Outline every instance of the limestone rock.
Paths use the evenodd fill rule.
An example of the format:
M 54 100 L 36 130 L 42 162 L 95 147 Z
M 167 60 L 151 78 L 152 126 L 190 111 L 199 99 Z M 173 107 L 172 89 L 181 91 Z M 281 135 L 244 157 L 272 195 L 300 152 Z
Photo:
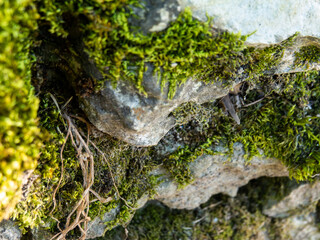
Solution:
M 107 226 L 103 223 L 114 220 L 117 214 L 119 213 L 120 209 L 118 206 L 107 213 L 105 213 L 102 219 L 98 217 L 96 217 L 93 221 L 89 222 L 88 227 L 88 229 L 86 239 L 90 239 L 98 237 L 103 236 L 104 233 Z
M 166 179 L 158 188 L 156 199 L 162 202 L 171 208 L 186 209 L 192 209 L 207 201 L 213 194 L 223 193 L 232 196 L 236 196 L 238 188 L 246 184 L 251 180 L 263 176 L 267 176 L 272 177 L 289 175 L 286 169 L 278 160 L 262 157 L 255 157 L 249 162 L 245 161 L 242 145 L 239 143 L 234 145 L 234 154 L 228 162 L 228 157 L 222 154 L 213 156 L 207 155 L 201 156 L 192 163 L 190 169 L 194 177 L 194 182 L 182 189 L 178 190 L 178 187 L 175 182 Z M 220 150 L 223 154 L 223 149 Z
M 248 34 L 252 34 L 247 41 L 251 43 L 277 43 L 287 38 L 296 32 L 300 32 L 304 36 L 309 36 L 320 37 L 320 26 L 318 23 L 320 20 L 319 10 L 320 12 L 320 2 L 316 0 L 281 0 L 275 1 L 253 0 L 242 0 L 238 1 L 234 0 L 181 0 L 181 4 L 183 8 L 190 7 L 193 12 L 193 16 L 204 21 L 207 19 L 206 14 L 214 18 L 215 27 L 225 29 L 232 32 L 240 32 L 244 35 Z
M 169 23 L 177 18 L 181 10 L 181 7 L 178 0 L 146 0 L 140 2 L 145 7 L 141 8 L 132 7 L 133 11 L 140 18 L 131 18 L 130 21 L 135 25 L 139 26 L 144 33 L 161 31 L 168 27 Z
M 156 145 L 159 141 L 175 124 L 174 118 L 169 116 L 170 112 L 183 103 L 191 101 L 198 103 L 202 103 L 225 96 L 229 91 L 223 87 L 221 83 L 211 84 L 207 84 L 200 82 L 196 82 L 192 79 L 187 80 L 187 82 L 178 88 L 176 94 L 172 100 L 168 99 L 165 89 L 162 93 L 157 77 L 153 73 L 153 68 L 149 65 L 148 69 L 144 76 L 143 86 L 149 96 L 142 95 L 132 86 L 125 82 L 118 82 L 116 89 L 107 81 L 104 87 L 99 93 L 93 94 L 82 98 L 82 108 L 86 113 L 90 121 L 100 130 L 127 142 L 134 145 L 141 146 L 147 146 Z
M 13 223 L 12 221 L 8 220 L 4 220 L 0 222 L 0 240 L 20 240 L 22 235 L 21 236 L 21 232 L 18 226 Z
M 271 217 L 277 217 L 275 218 L 283 217 L 287 217 L 293 214 L 298 210 L 305 208 L 320 199 L 320 181 L 312 183 L 303 183 L 299 186 L 291 191 L 290 194 L 281 199 L 276 202 L 268 203 L 264 208 L 263 213 Z
M 312 240 L 316 240 L 320 239 L 320 233 L 316 219 L 316 211 L 313 206 L 310 207 L 314 209 L 312 210 L 307 209 L 299 214 L 297 214 L 282 221 L 282 230 L 284 239 L 293 240 L 306 240 L 304 239 Z
M 39 228 L 35 228 L 31 230 L 32 236 L 32 240 L 45 240 L 50 239 L 55 235 L 49 231 L 48 230 L 41 227 L 37 227 Z
M 295 54 L 297 51 L 298 53 L 301 48 L 310 46 L 314 46 L 320 48 L 320 40 L 319 38 L 311 37 L 304 37 L 299 36 L 295 40 L 291 46 L 285 49 L 283 56 L 280 63 L 276 66 L 270 74 L 280 74 L 287 73 L 302 72 L 308 70 L 320 70 L 320 64 L 317 62 L 308 64 L 308 67 L 304 64 L 295 64 L 296 58 Z
M 148 70 L 144 73 L 142 85 L 148 95 L 146 96 L 139 93 L 135 87 L 123 81 L 119 82 L 115 89 L 109 81 L 105 82 L 104 88 L 99 92 L 80 97 L 81 107 L 89 118 L 90 122 L 94 125 L 101 131 L 109 134 L 133 145 L 140 146 L 147 146 L 156 145 L 160 140 L 169 130 L 175 126 L 175 120 L 169 115 L 173 110 L 180 105 L 187 102 L 194 102 L 200 104 L 220 98 L 228 94 L 229 90 L 225 88 L 221 82 L 217 82 L 212 84 L 206 84 L 190 78 L 185 83 L 178 87 L 175 95 L 172 100 L 167 98 L 168 89 L 166 87 L 162 93 L 161 90 L 159 80 L 157 76 L 153 74 L 153 68 L 151 64 L 148 64 Z M 266 72 L 267 76 L 268 75 L 306 71 L 307 67 L 302 65 L 295 64 L 295 54 L 301 47 L 311 45 L 320 46 L 320 40 L 315 38 L 307 37 L 297 37 L 290 47 L 285 49 L 282 59 L 278 65 Z M 245 81 L 247 77 L 240 68 L 237 79 L 234 79 L 234 85 L 240 82 Z M 99 79 L 100 74 L 93 64 L 87 63 L 87 68 L 90 68 L 95 74 L 97 79 Z M 308 70 L 320 70 L 320 64 L 316 63 L 311 63 L 308 67 Z

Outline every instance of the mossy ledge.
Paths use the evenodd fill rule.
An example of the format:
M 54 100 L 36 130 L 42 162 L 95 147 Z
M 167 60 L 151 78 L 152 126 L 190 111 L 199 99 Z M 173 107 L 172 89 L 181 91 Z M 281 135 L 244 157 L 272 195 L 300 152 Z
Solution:
M 134 213 L 139 199 L 146 193 L 151 197 L 155 192 L 155 186 L 159 183 L 157 178 L 148 173 L 162 163 L 182 187 L 192 180 L 187 164 L 203 154 L 216 154 L 213 150 L 215 144 L 223 143 L 231 148 L 234 142 L 239 141 L 243 143 L 250 159 L 252 155 L 259 154 L 258 149 L 263 149 L 267 155 L 279 158 L 289 167 L 292 176 L 300 180 L 311 179 L 314 174 L 319 173 L 319 93 L 319 77 L 317 72 L 278 75 L 271 77 L 263 74 L 278 64 L 281 59 L 284 49 L 294 42 L 296 35 L 281 43 L 264 48 L 245 47 L 245 36 L 211 29 L 210 22 L 202 23 L 193 19 L 189 11 L 185 12 L 163 32 L 147 35 L 143 35 L 128 25 L 128 18 L 132 13 L 128 5 L 137 5 L 139 1 L 53 1 L 45 0 L 37 2 L 37 8 L 40 15 L 38 22 L 40 30 L 34 45 L 34 51 L 38 57 L 34 67 L 34 85 L 39 92 L 40 106 L 38 113 L 43 131 L 48 133 L 52 137 L 45 142 L 35 174 L 39 175 L 26 199 L 20 202 L 12 215 L 25 232 L 37 226 L 44 226 L 56 233 L 66 224 L 68 215 L 84 193 L 83 182 L 83 174 L 78 159 L 78 154 L 70 141 L 65 141 L 68 129 L 64 115 L 72 116 L 75 124 L 82 133 L 88 132 L 94 144 L 89 146 L 95 158 L 95 179 L 92 189 L 104 199 L 112 196 L 111 202 L 95 201 L 90 203 L 88 216 L 92 219 L 114 209 L 118 209 L 116 218 L 107 222 L 107 230 L 119 224 L 126 225 Z M 144 93 L 141 83 L 146 61 L 153 63 L 157 72 L 162 74 L 162 86 L 169 84 L 168 98 L 173 98 L 177 86 L 190 77 L 207 82 L 224 81 L 227 85 L 235 80 L 240 68 L 249 88 L 242 93 L 248 102 L 254 102 L 263 97 L 263 101 L 240 110 L 241 126 L 236 125 L 234 121 L 223 113 L 223 107 L 215 103 L 204 105 L 194 112 L 196 116 L 184 116 L 178 111 L 191 112 L 183 107 L 177 110 L 173 115 L 184 118 L 177 121 L 190 126 L 200 125 L 201 131 L 193 135 L 187 132 L 184 127 L 173 130 L 185 136 L 184 147 L 165 157 L 159 157 L 155 148 L 137 148 L 107 136 L 88 124 L 76 101 L 78 95 L 94 81 L 92 91 L 98 91 L 104 81 L 108 79 L 116 83 L 120 76 L 134 85 L 140 92 Z M 68 54 L 76 58 L 78 54 L 77 49 L 78 39 L 83 40 L 84 48 L 100 69 L 104 75 L 102 79 L 93 79 L 84 72 L 78 73 L 60 56 Z M 33 169 L 39 149 L 39 141 L 35 140 L 39 133 L 34 122 L 23 124 L 33 130 L 27 144 L 33 148 L 28 153 L 32 158 L 28 158 L 32 164 L 28 169 Z M 43 61 L 38 51 L 42 43 L 52 41 L 62 43 L 63 47 L 54 49 L 50 55 L 51 61 Z M 31 87 L 28 82 L 22 81 L 23 89 L 28 89 L 23 96 L 31 95 L 26 117 L 28 121 L 36 118 L 37 100 L 29 91 Z M 69 84 L 69 77 L 80 80 L 77 85 L 80 89 L 73 91 Z M 66 237 L 74 238 L 82 234 L 80 230 L 74 228 Z M 24 69 L 12 73 L 14 77 L 28 75 Z M 76 24 L 78 31 L 74 32 L 67 26 L 69 21 Z M 108 157 L 110 168 L 102 162 L 103 154 Z M 60 160 L 60 152 L 63 157 L 64 169 L 62 178 Z M 29 18 L 23 14 L 10 14 L 10 23 L 12 16 L 23 16 L 22 22 Z M 198 117 L 205 113 L 209 120 L 205 122 Z M 0 5 L 1 9 L 15 8 L 10 5 Z M 19 106 L 24 106 L 25 97 L 19 101 Z M 5 80 L 3 86 L 14 81 Z M 19 136 L 19 131 L 14 130 L 14 136 Z M 286 129 L 289 136 L 280 133 Z M 48 29 L 52 34 L 44 37 Z M 18 7 L 21 13 L 25 4 Z M 53 199 L 58 199 L 55 209 Z M 56 196 L 52 194 L 57 189 Z

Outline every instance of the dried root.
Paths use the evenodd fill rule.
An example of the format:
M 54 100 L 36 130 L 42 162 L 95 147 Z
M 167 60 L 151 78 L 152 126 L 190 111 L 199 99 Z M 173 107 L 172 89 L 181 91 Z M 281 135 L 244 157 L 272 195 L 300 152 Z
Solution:
M 85 240 L 88 227 L 88 223 L 90 219 L 88 215 L 89 213 L 89 207 L 91 202 L 98 201 L 105 203 L 109 202 L 113 199 L 111 197 L 105 198 L 102 197 L 96 192 L 91 188 L 94 182 L 94 156 L 92 152 L 89 147 L 89 144 L 93 144 L 94 148 L 98 149 L 89 139 L 90 133 L 88 127 L 88 134 L 85 141 L 83 137 L 79 132 L 73 121 L 70 116 L 65 113 L 60 112 L 67 125 L 67 134 L 64 143 L 61 148 L 60 154 L 61 162 L 61 174 L 60 179 L 57 186 L 54 191 L 53 196 L 53 208 L 50 213 L 53 219 L 57 221 L 60 232 L 51 238 L 51 240 L 62 240 L 66 239 L 67 234 L 72 230 L 78 227 L 81 232 L 80 240 Z M 76 149 L 77 155 L 76 155 L 80 165 L 82 171 L 83 179 L 83 191 L 81 199 L 77 202 L 71 212 L 69 213 L 64 229 L 62 230 L 58 220 L 53 217 L 52 214 L 56 207 L 56 201 L 55 197 L 58 190 L 62 181 L 64 173 L 63 154 L 66 142 L 70 139 L 71 140 L 72 146 Z M 52 94 L 51 96 L 59 110 L 57 102 Z M 105 159 L 106 163 L 107 162 L 111 172 L 110 166 L 106 158 Z M 90 194 L 94 197 L 90 201 Z M 120 196 L 117 188 L 116 189 L 119 196 Z M 115 186 L 114 177 L 113 179 L 114 184 Z M 102 153 L 99 149 L 98 151 Z

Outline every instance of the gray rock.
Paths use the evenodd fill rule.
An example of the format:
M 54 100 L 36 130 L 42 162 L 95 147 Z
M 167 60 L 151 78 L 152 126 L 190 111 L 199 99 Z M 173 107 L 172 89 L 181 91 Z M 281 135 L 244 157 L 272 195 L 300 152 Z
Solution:
M 186 209 L 193 209 L 205 202 L 214 194 L 223 193 L 234 197 L 237 194 L 238 188 L 246 184 L 251 180 L 263 176 L 267 176 L 271 177 L 280 176 L 288 176 L 288 170 L 278 160 L 267 158 L 263 156 L 259 157 L 255 157 L 249 162 L 245 161 L 244 154 L 243 145 L 239 143 L 234 143 L 234 153 L 230 160 L 225 153 L 226 148 L 222 147 L 218 147 L 215 149 L 221 153 L 213 156 L 206 155 L 198 158 L 190 165 L 190 169 L 194 177 L 194 182 L 182 189 L 178 189 L 178 185 L 172 180 L 164 169 L 160 167 L 154 170 L 151 174 L 158 175 L 162 175 L 163 182 L 156 188 L 157 195 L 153 198 L 162 202 L 171 208 Z M 97 218 L 90 222 L 87 239 L 102 236 L 105 230 L 105 226 L 104 222 L 110 221 L 114 219 L 120 210 L 117 208 L 104 215 L 103 219 Z M 146 194 L 137 202 L 138 208 L 142 208 L 150 197 Z
M 90 239 L 99 237 L 104 235 L 104 234 L 106 227 L 105 222 L 108 222 L 114 220 L 117 214 L 119 213 L 120 209 L 118 206 L 107 213 L 106 212 L 102 218 L 98 217 L 96 217 L 93 221 L 89 222 L 88 227 L 88 229 L 86 239 Z
M 275 1 L 253 0 L 181 0 L 181 4 L 183 8 L 190 7 L 193 12 L 193 16 L 204 21 L 207 19 L 206 14 L 214 18 L 215 27 L 225 29 L 232 32 L 240 32 L 244 35 L 254 33 L 246 40 L 251 43 L 277 43 L 289 37 L 298 31 L 304 36 L 309 36 L 320 37 L 320 26 L 318 23 L 320 20 L 320 2 L 317 0 L 281 0 Z
M 190 78 L 185 83 L 178 87 L 175 95 L 172 100 L 167 98 L 168 87 L 161 92 L 159 80 L 157 76 L 153 74 L 153 69 L 152 65 L 148 64 L 148 69 L 145 73 L 142 85 L 146 92 L 147 96 L 140 94 L 136 88 L 124 81 L 120 81 L 115 89 L 110 82 L 105 82 L 105 86 L 100 92 L 83 96 L 80 99 L 82 108 L 88 117 L 91 123 L 95 125 L 100 131 L 104 132 L 136 146 L 147 146 L 156 145 L 163 136 L 176 124 L 174 119 L 169 115 L 173 110 L 180 105 L 186 102 L 194 102 L 199 104 L 220 98 L 226 95 L 230 91 L 219 82 L 212 84 L 206 84 Z M 265 73 L 271 75 L 276 74 L 297 72 L 309 70 L 320 70 L 320 63 L 311 63 L 307 70 L 306 66 L 297 66 L 295 63 L 295 54 L 301 47 L 311 45 L 320 46 L 320 40 L 312 37 L 297 37 L 291 46 L 286 49 L 282 59 L 278 65 Z M 247 76 L 239 68 L 237 79 L 234 79 L 234 85 L 242 81 L 245 81 Z M 98 80 L 101 75 L 94 66 L 89 64 L 86 67 L 90 69 L 90 74 L 95 75 Z
M 320 233 L 318 225 L 316 219 L 316 210 L 314 205 L 311 205 L 311 206 L 307 208 L 303 211 L 293 216 L 283 220 L 281 225 L 282 225 L 281 229 L 283 233 L 283 238 L 281 239 L 296 240 L 316 240 L 320 239 Z
M 275 202 L 273 199 L 272 203 L 268 202 L 263 209 L 263 213 L 271 217 L 279 218 L 286 217 L 295 214 L 299 210 L 303 209 L 312 204 L 320 199 L 320 181 L 312 183 L 303 183 L 299 186 L 291 191 L 288 195 L 281 199 Z
M 142 32 L 146 33 L 149 32 L 154 32 L 161 31 L 167 28 L 170 22 L 174 21 L 178 17 L 181 10 L 181 7 L 178 0 L 146 0 L 141 2 L 143 8 L 132 7 L 133 11 L 139 18 L 131 18 L 130 21 L 133 24 L 140 27 Z
M 4 220 L 0 222 L 0 240 L 20 240 L 22 236 L 21 232 L 18 226 L 14 224 L 15 223 L 9 220 Z
M 157 76 L 153 75 L 153 68 L 149 64 L 147 72 L 144 75 L 143 87 L 149 95 L 145 96 L 141 94 L 131 85 L 125 82 L 120 81 L 114 89 L 109 82 L 106 82 L 104 88 L 98 93 L 83 97 L 81 100 L 82 104 L 81 107 L 86 113 L 90 121 L 101 131 L 107 133 L 131 144 L 139 146 L 147 146 L 156 145 L 159 141 L 171 128 L 175 126 L 175 120 L 169 116 L 170 112 L 183 103 L 191 101 L 199 103 L 202 103 L 225 96 L 228 92 L 228 89 L 224 88 L 221 83 L 207 84 L 200 82 L 196 82 L 192 79 L 187 80 L 186 83 L 179 87 L 173 99 L 171 100 L 167 98 L 167 90 L 161 91 L 160 84 L 158 81 Z
M 320 70 L 320 66 L 319 62 L 311 63 L 307 66 L 302 64 L 300 65 L 296 65 L 295 62 L 296 58 L 294 53 L 299 52 L 300 48 L 307 46 L 315 46 L 319 48 L 320 48 L 320 40 L 319 38 L 311 37 L 304 37 L 299 36 L 295 40 L 291 46 L 285 49 L 283 56 L 280 63 L 273 69 L 272 74 L 281 74 L 286 73 L 303 72 L 309 70 Z
M 190 169 L 194 177 L 194 182 L 182 189 L 178 189 L 178 185 L 167 177 L 165 177 L 164 182 L 158 187 L 156 199 L 167 205 L 168 207 L 182 209 L 193 209 L 205 202 L 214 194 L 223 193 L 232 196 L 236 196 L 238 188 L 246 184 L 251 180 L 263 176 L 273 177 L 280 176 L 288 176 L 288 170 L 277 160 L 264 157 L 254 157 L 249 163 L 244 157 L 244 151 L 241 143 L 236 143 L 234 146 L 234 154 L 229 161 L 227 156 L 223 154 L 223 149 L 220 149 L 221 154 L 212 156 L 210 155 L 205 155 L 198 158 L 192 163 L 190 165 Z
M 48 240 L 50 239 L 55 235 L 53 234 L 48 230 L 41 227 L 39 227 L 37 228 L 31 229 L 32 236 L 32 240 Z

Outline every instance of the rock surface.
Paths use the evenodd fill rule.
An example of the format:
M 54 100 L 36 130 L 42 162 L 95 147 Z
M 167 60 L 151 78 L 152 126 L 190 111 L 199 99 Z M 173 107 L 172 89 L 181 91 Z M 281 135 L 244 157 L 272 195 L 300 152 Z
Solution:
M 175 126 L 175 120 L 169 115 L 173 110 L 180 105 L 187 102 L 194 102 L 199 104 L 220 98 L 228 94 L 229 90 L 223 87 L 222 83 L 206 84 L 193 79 L 189 79 L 177 89 L 176 94 L 172 100 L 167 98 L 167 89 L 161 92 L 160 84 L 156 75 L 153 75 L 153 67 L 148 64 L 148 69 L 144 75 L 144 80 L 142 84 L 148 95 L 146 96 L 139 93 L 134 86 L 122 81 L 120 81 L 115 89 L 110 82 L 105 82 L 105 86 L 100 92 L 84 96 L 80 98 L 82 108 L 88 117 L 91 123 L 95 125 L 99 130 L 122 140 L 136 146 L 147 146 L 156 145 L 160 140 L 169 130 Z M 284 51 L 283 57 L 279 64 L 265 74 L 278 74 L 305 71 L 307 70 L 306 66 L 297 66 L 295 63 L 295 54 L 301 47 L 311 45 L 320 46 L 320 40 L 312 37 L 297 37 L 291 46 Z M 91 64 L 87 62 L 86 68 L 90 68 L 91 74 L 95 72 L 95 77 L 99 80 L 100 74 L 96 68 Z M 238 77 L 234 81 L 234 85 L 245 80 L 247 76 L 239 69 Z M 320 65 L 316 63 L 312 63 L 308 65 L 308 70 L 319 70 Z
M 181 10 L 181 7 L 178 0 L 148 0 L 140 2 L 145 7 L 141 8 L 132 7 L 134 12 L 140 19 L 135 18 L 129 19 L 133 24 L 139 26 L 144 33 L 149 32 L 154 32 L 161 31 L 168 27 L 169 23 L 177 18 Z
M 279 0 L 275 1 L 253 0 L 241 0 L 237 1 L 233 0 L 181 0 L 181 4 L 183 8 L 190 7 L 193 12 L 193 16 L 202 20 L 206 20 L 206 14 L 214 18 L 215 27 L 225 29 L 232 32 L 241 32 L 242 35 L 252 34 L 247 41 L 251 43 L 277 43 L 287 38 L 296 32 L 300 32 L 304 36 L 309 36 L 320 37 L 320 26 L 318 23 L 320 20 L 319 10 L 320 12 L 320 2 L 316 0 Z
M 242 143 L 234 144 L 234 154 L 229 161 L 227 156 L 223 155 L 205 155 L 198 158 L 190 165 L 190 169 L 194 177 L 194 182 L 179 191 L 176 183 L 166 178 L 164 182 L 158 187 L 156 199 L 162 202 L 171 208 L 186 209 L 193 209 L 205 202 L 214 194 L 223 193 L 233 197 L 237 195 L 238 188 L 246 184 L 252 179 L 258 178 L 262 176 L 274 177 L 279 176 L 288 176 L 288 173 L 286 169 L 278 160 L 261 157 L 255 157 L 249 162 L 245 161 Z M 221 149 L 220 153 L 223 153 L 223 149 Z
M 279 218 L 280 217 L 287 217 L 294 214 L 298 210 L 303 209 L 312 204 L 320 199 L 320 182 L 318 181 L 313 183 L 304 183 L 299 186 L 291 191 L 289 195 L 271 204 L 267 204 L 264 209 L 263 213 L 271 217 Z
M 8 220 L 4 220 L 0 222 L 0 240 L 20 240 L 22 235 L 21 236 L 21 232 L 18 226 L 13 223 L 12 221 Z
M 104 215 L 102 219 L 97 217 L 98 218 L 96 218 L 88 224 L 88 230 L 87 234 L 86 239 L 90 239 L 98 237 L 103 236 L 106 227 L 105 222 L 111 221 L 115 219 L 116 215 L 118 214 L 120 209 L 118 207 L 113 209 L 112 210 L 105 214 Z
M 292 240 L 306 240 L 304 239 L 312 240 L 316 240 L 320 239 L 320 234 L 319 229 L 317 225 L 316 214 L 316 210 L 314 209 L 310 211 L 311 210 L 307 209 L 299 214 L 293 216 L 286 219 L 282 222 L 282 231 L 287 234 L 284 235 L 285 239 Z
M 143 84 L 149 96 L 143 96 L 131 85 L 123 82 L 119 82 L 116 88 L 113 88 L 110 83 L 106 82 L 104 88 L 98 93 L 82 98 L 82 108 L 86 113 L 89 119 L 99 130 L 107 133 L 131 144 L 139 146 L 147 146 L 156 145 L 160 140 L 175 124 L 174 118 L 169 116 L 170 112 L 183 103 L 191 101 L 198 103 L 202 103 L 225 96 L 229 92 L 219 84 L 206 84 L 199 82 L 195 82 L 191 79 L 177 89 L 176 94 L 172 100 L 168 99 L 165 93 L 161 93 L 160 86 L 150 67 L 144 76 L 145 80 Z

